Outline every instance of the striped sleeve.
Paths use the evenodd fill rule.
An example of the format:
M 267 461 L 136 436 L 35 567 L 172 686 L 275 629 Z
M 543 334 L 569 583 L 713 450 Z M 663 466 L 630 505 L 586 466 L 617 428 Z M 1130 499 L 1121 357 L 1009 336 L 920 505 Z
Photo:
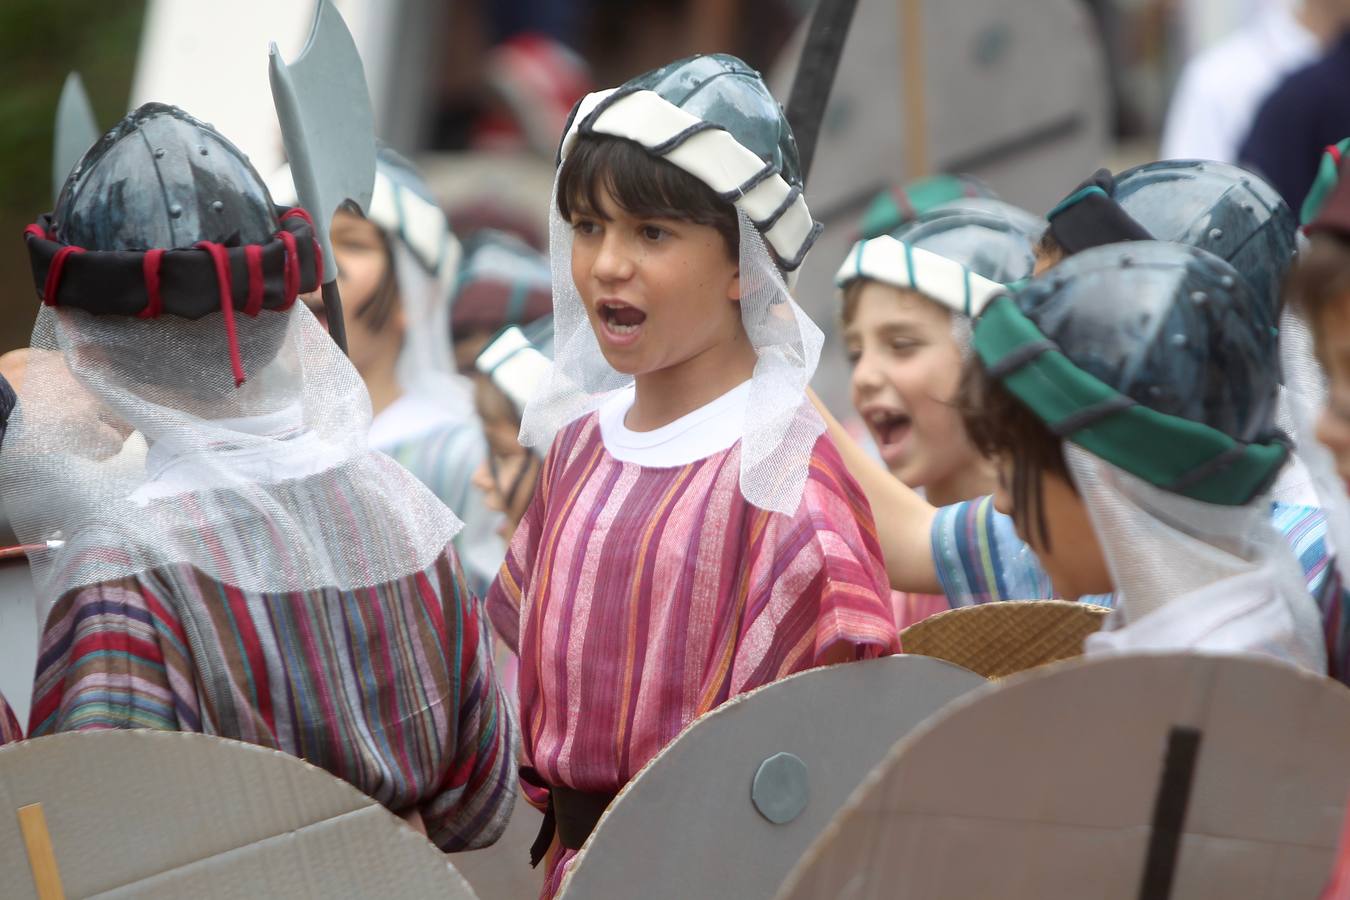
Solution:
M 447 621 L 457 626 L 448 630 L 448 640 L 460 642 L 451 659 L 458 659 L 458 699 L 457 743 L 453 759 L 436 795 L 419 807 L 430 839 L 445 853 L 479 848 L 493 844 L 504 831 L 515 802 L 517 728 L 508 699 L 504 696 L 492 662 L 492 644 L 481 603 L 468 591 L 462 570 L 456 561 L 453 589 L 444 591 L 443 604 Z
M 40 646 L 30 725 L 30 736 L 77 730 L 128 728 L 180 730 L 161 641 L 161 632 L 178 627 L 176 622 L 164 620 L 165 612 L 135 580 L 128 580 L 85 587 L 64 596 L 49 615 Z
M 1302 569 L 1309 592 L 1318 605 L 1324 632 L 1329 676 L 1350 685 L 1350 623 L 1347 619 L 1346 610 L 1348 600 L 1343 583 L 1328 547 L 1325 513 L 1319 508 L 1291 504 L 1273 503 L 1272 522 L 1284 536 Z
M 932 552 L 936 569 L 950 605 L 956 607 L 999 601 L 1051 598 L 1054 594 L 1050 581 L 1032 550 L 1018 538 L 1011 518 L 995 510 L 992 497 L 987 496 L 938 509 L 931 531 Z
M 843 644 L 849 659 L 868 659 L 899 651 L 898 633 L 889 599 L 889 588 L 871 511 L 858 485 L 845 470 L 832 444 L 822 437 L 812 462 L 812 469 L 799 509 L 793 517 L 768 515 L 762 536 L 750 549 L 753 562 L 748 607 L 750 620 L 739 644 L 730 690 L 739 693 L 826 662 Z

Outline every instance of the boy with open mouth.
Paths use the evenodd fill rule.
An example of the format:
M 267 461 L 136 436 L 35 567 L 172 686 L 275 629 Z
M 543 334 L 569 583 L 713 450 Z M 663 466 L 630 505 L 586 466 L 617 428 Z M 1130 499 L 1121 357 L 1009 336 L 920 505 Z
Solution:
M 524 772 L 553 811 L 535 846 L 535 861 L 548 857 L 544 897 L 558 892 L 569 862 L 615 794 L 692 720 L 732 697 L 808 667 L 893 653 L 897 639 L 869 509 L 804 395 L 824 338 L 793 301 L 787 286 L 818 233 L 801 192 L 796 146 L 779 106 L 755 72 L 733 57 L 718 55 L 683 60 L 582 100 L 563 139 L 552 214 L 556 360 L 549 381 L 524 409 L 521 442 L 539 448 L 552 441 L 535 493 L 487 601 L 495 625 L 519 653 Z

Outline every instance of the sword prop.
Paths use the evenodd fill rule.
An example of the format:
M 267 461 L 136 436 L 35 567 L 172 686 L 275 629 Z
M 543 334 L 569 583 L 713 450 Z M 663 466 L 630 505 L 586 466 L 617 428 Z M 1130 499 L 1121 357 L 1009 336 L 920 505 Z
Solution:
M 343 352 L 347 352 L 345 327 L 337 281 L 338 268 L 330 242 L 330 226 L 333 213 L 348 200 L 368 210 L 375 182 L 376 150 L 372 110 L 363 65 L 348 28 L 330 0 L 319 0 L 309 38 L 299 56 L 289 64 L 283 61 L 275 43 L 269 47 L 269 79 L 299 204 L 310 212 L 323 256 L 322 294 L 330 335 Z
M 786 109 L 786 115 L 796 140 L 803 184 L 809 175 L 819 134 L 820 128 L 856 6 L 858 0 L 818 0 L 812 16 L 807 36 L 793 81 Z

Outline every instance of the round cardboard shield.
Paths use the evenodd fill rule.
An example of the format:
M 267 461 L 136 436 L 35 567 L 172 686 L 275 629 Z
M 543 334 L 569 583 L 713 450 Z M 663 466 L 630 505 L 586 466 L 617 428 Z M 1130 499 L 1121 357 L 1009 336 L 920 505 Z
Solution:
M 1067 0 L 858 0 L 823 122 L 806 193 L 813 216 L 826 228 L 802 267 L 796 293 L 807 312 L 826 331 L 839 318 L 832 278 L 856 239 L 862 212 L 879 191 L 925 175 L 947 172 L 977 176 L 1008 201 L 1040 215 L 1102 163 L 1107 152 L 1110 107 L 1104 56 L 1087 4 Z M 815 388 L 833 409 L 847 404 L 847 367 L 842 349 L 824 355 Z M 809 18 L 776 65 L 770 80 L 777 98 L 788 98 Z
M 205 735 L 144 731 L 66 733 L 0 747 L 0 883 L 7 900 L 58 897 L 158 898 L 379 897 L 383 900 L 472 900 L 475 895 L 438 849 L 374 801 L 326 772 L 280 752 Z
M 695 721 L 630 783 L 608 809 L 569 872 L 560 896 L 571 899 L 635 896 L 635 885 L 645 900 L 727 897 L 748 900 L 768 897 L 858 783 L 897 738 L 955 698 L 985 683 L 980 677 L 943 661 L 911 656 L 896 656 L 808 671 L 738 697 Z
M 983 604 L 944 611 L 915 623 L 901 632 L 901 645 L 905 652 L 947 660 L 989 678 L 1001 678 L 1029 668 L 1081 655 L 1085 636 L 1099 630 L 1109 610 L 1100 606 L 1056 600 L 1032 601 Z
M 1014 676 L 964 698 L 898 743 L 859 787 L 781 888 L 778 900 L 862 900 L 868 898 L 943 900 L 996 897 L 1002 900 L 1181 898 L 1253 900 L 1317 896 L 1329 874 L 1350 782 L 1350 693 L 1339 683 L 1257 656 L 1191 655 L 1123 656 L 1063 663 Z

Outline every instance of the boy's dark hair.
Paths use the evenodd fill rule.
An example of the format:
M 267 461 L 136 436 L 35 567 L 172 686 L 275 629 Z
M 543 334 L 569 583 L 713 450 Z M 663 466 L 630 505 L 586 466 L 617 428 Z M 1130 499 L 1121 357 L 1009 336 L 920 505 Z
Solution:
M 1350 242 L 1337 235 L 1323 232 L 1312 236 L 1307 249 L 1299 255 L 1286 280 L 1283 293 L 1283 301 L 1301 315 L 1313 330 L 1314 337 L 1320 332 L 1320 321 L 1327 308 L 1350 293 Z
M 1051 228 L 1047 227 L 1042 233 L 1034 248 L 1034 255 L 1037 260 L 1046 259 L 1053 260 L 1052 265 L 1056 265 L 1069 255 L 1065 249 L 1059 242 L 1054 235 Z
M 735 205 L 722 199 L 702 181 L 671 163 L 652 155 L 637 143 L 618 137 L 581 135 L 564 161 L 558 178 L 557 209 L 564 220 L 571 222 L 574 213 L 600 216 L 600 188 L 605 188 L 619 207 L 635 217 L 680 220 L 715 228 L 723 238 L 729 258 L 739 259 L 739 220 Z
M 1035 536 L 1039 545 L 1049 550 L 1050 540 L 1043 507 L 1042 476 L 1049 473 L 1058 476 L 1076 491 L 1063 456 L 1063 442 L 1031 411 L 999 382 L 989 377 L 980 359 L 973 353 L 965 360 L 955 401 L 965 428 L 975 448 L 986 458 L 1007 457 L 1011 462 L 1011 490 L 1014 520 L 1025 534 Z

